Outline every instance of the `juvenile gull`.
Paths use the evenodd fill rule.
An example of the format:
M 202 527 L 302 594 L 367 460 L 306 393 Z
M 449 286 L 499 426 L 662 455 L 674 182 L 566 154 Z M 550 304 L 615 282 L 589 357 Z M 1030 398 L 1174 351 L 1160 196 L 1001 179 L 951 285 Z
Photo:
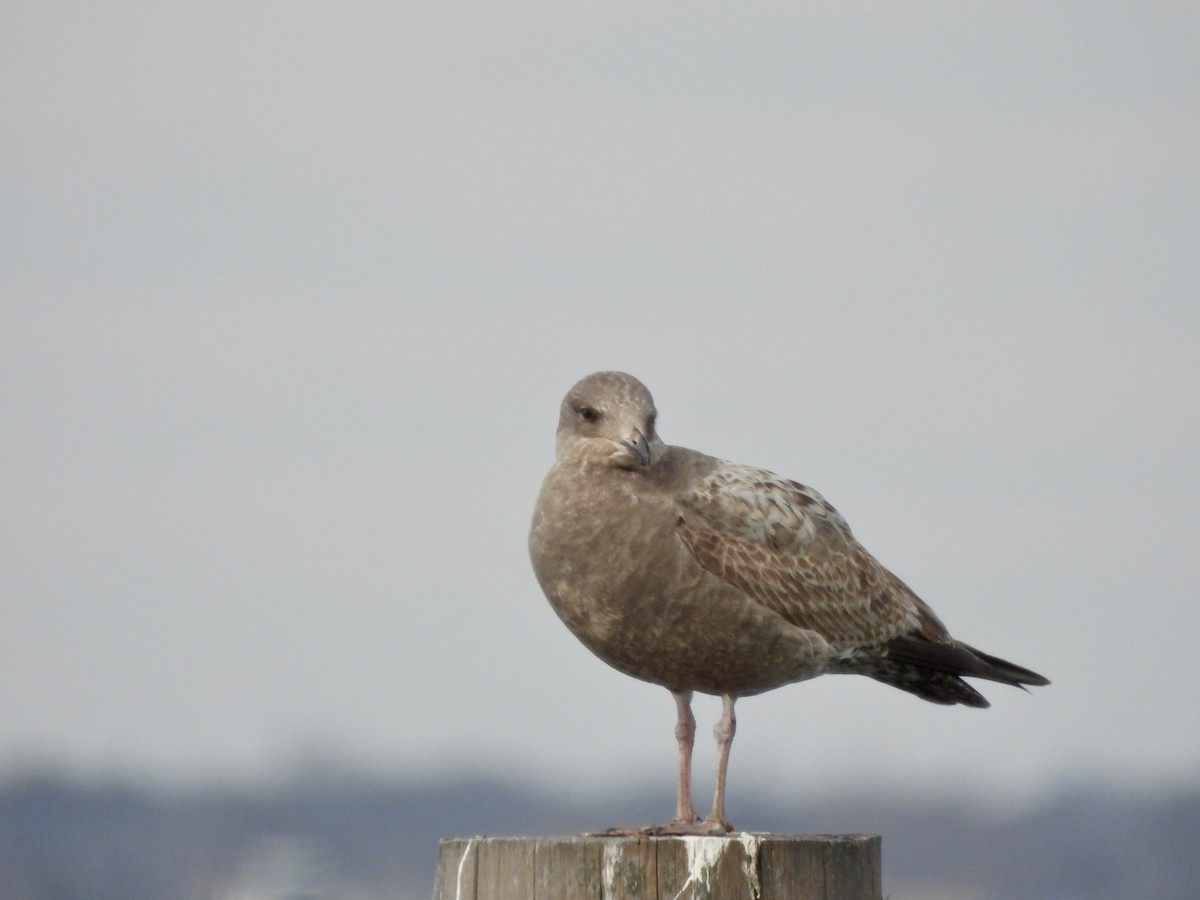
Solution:
M 677 706 L 678 773 L 676 815 L 656 833 L 720 835 L 732 830 L 724 817 L 724 794 L 736 699 L 829 673 L 863 674 L 938 704 L 988 707 L 988 701 L 959 677 L 969 676 L 1016 686 L 1049 684 L 1044 677 L 955 640 L 931 609 L 857 542 L 844 519 L 816 490 L 761 469 L 738 465 L 662 442 L 655 429 L 656 410 L 648 389 L 633 376 L 601 371 L 578 382 L 562 400 L 555 461 L 540 490 L 528 539 L 533 567 L 551 606 L 575 636 L 604 661 L 630 676 L 667 687 Z M 701 821 L 691 799 L 690 774 L 695 725 L 690 706 L 694 691 L 721 696 L 724 710 L 714 730 L 718 751 L 713 807 Z

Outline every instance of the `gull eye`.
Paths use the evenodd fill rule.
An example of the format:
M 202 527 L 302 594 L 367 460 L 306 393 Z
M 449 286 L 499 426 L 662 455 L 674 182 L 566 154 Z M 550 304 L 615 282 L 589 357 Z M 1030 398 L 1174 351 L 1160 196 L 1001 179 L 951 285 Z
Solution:
M 594 422 L 599 420 L 601 416 L 600 412 L 591 406 L 581 405 L 577 408 L 577 412 L 586 422 Z

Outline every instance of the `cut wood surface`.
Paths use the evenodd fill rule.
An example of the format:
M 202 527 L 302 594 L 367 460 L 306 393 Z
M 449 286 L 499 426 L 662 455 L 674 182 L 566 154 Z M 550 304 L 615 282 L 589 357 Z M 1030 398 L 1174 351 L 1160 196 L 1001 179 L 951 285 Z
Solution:
M 433 900 L 785 900 L 881 900 L 881 841 L 877 835 L 787 835 L 742 833 L 723 837 L 592 836 L 451 838 L 440 841 Z

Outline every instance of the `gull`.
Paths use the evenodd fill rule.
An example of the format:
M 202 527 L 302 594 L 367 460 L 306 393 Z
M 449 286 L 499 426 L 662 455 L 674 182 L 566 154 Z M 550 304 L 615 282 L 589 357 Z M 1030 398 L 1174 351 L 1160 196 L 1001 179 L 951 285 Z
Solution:
M 737 699 L 827 674 L 862 674 L 937 704 L 988 707 L 988 701 L 964 680 L 965 676 L 1016 686 L 1049 684 L 1042 676 L 954 639 L 931 608 L 857 542 L 844 518 L 816 490 L 762 469 L 733 463 L 661 441 L 656 429 L 656 408 L 649 390 L 631 374 L 600 371 L 577 382 L 561 402 L 555 460 L 539 492 L 529 535 L 531 562 L 542 591 L 567 628 L 600 659 L 627 675 L 668 688 L 675 700 L 678 759 L 675 814 L 669 823 L 639 831 L 658 834 L 723 835 L 733 829 L 725 818 L 725 788 Z M 716 725 L 717 767 L 712 810 L 701 820 L 691 800 L 691 762 L 696 726 L 690 706 L 695 691 L 721 697 L 722 715 Z

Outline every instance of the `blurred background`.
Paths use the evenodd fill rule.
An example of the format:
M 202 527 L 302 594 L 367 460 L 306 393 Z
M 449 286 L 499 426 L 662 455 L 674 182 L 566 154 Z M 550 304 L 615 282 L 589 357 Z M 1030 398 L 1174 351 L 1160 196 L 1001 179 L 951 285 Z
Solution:
M 881 832 L 891 898 L 1190 898 L 1200 877 L 1190 842 L 1200 828 L 1200 716 L 1195 715 L 1200 431 L 1200 13 L 1186 3 L 693 3 L 11 2 L 0 19 L 0 898 L 427 897 L 439 835 L 583 830 L 664 820 L 673 809 L 673 705 L 667 692 L 607 670 L 557 622 L 531 575 L 524 542 L 533 500 L 550 461 L 560 396 L 594 369 L 627 369 L 654 391 L 664 440 L 777 471 L 821 489 L 871 550 L 930 603 L 959 638 L 1048 675 L 1054 685 L 1028 694 L 988 684 L 991 711 L 938 708 L 861 678 L 823 679 L 741 702 L 727 811 L 742 829 Z M 696 793 L 709 794 L 717 700 L 700 698 Z

